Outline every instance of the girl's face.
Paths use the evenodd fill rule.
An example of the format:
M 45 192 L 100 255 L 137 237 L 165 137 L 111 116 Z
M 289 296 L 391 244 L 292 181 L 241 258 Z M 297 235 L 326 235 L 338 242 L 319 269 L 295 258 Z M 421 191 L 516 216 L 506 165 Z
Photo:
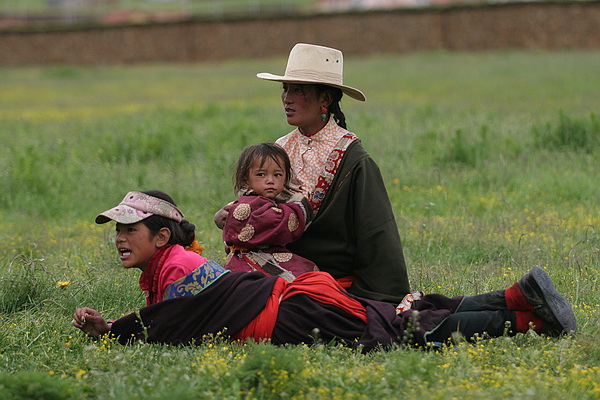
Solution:
M 133 224 L 126 224 L 116 223 L 116 231 L 115 244 L 119 254 L 122 264 L 126 268 L 138 268 L 144 272 L 151 258 L 162 245 L 160 242 L 160 235 L 153 235 L 149 228 L 142 222 L 138 222 Z
M 281 96 L 287 120 L 290 125 L 298 127 L 303 134 L 307 135 L 311 135 L 317 132 L 323 128 L 327 121 L 324 121 L 321 115 L 321 106 L 327 106 L 331 103 L 326 101 L 327 92 L 317 96 L 315 85 L 303 84 L 283 83 L 283 88 Z
M 247 181 L 248 187 L 261 196 L 273 199 L 280 193 L 283 191 L 286 178 L 286 171 L 272 159 L 267 157 L 261 166 L 260 160 L 254 160 L 250 169 Z M 278 160 L 280 165 L 284 165 L 283 160 Z

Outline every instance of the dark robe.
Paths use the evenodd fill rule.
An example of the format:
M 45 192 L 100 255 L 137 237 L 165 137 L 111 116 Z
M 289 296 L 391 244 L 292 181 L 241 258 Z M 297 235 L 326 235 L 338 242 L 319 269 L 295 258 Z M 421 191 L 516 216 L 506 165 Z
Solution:
M 424 296 L 422 300 L 416 302 L 413 309 L 397 314 L 394 306 L 388 303 L 361 298 L 347 294 L 365 305 L 368 323 L 362 322 L 358 317 L 350 315 L 337 307 L 321 303 L 305 295 L 297 295 L 281 303 L 277 320 L 271 340 L 272 344 L 292 344 L 337 341 L 353 347 L 360 347 L 364 353 L 377 348 L 387 350 L 397 345 L 426 346 L 425 334 L 431 331 L 456 310 L 463 298 L 462 296 L 451 298 L 436 294 Z
M 275 283 L 276 277 L 267 277 L 261 272 L 231 272 L 221 276 L 197 295 L 178 297 L 160 302 L 140 309 L 138 313 L 133 313 L 119 319 L 112 324 L 111 332 L 119 338 L 119 342 L 125 344 L 131 339 L 143 339 L 151 343 L 186 344 L 199 342 L 204 335 L 221 332 L 226 328 L 225 336 L 234 335 L 256 317 L 264 307 Z
M 313 261 L 321 270 L 329 272 L 336 279 L 351 275 L 356 278 L 348 292 L 361 297 L 398 304 L 410 290 L 403 250 L 398 229 L 385 186 L 379 168 L 362 146 L 359 140 L 355 140 L 348 148 L 344 155 L 334 179 L 312 223 L 299 240 L 288 245 L 289 250 Z
M 359 346 L 364 353 L 378 347 L 387 348 L 395 344 L 424 344 L 424 334 L 431 330 L 457 309 L 462 297 L 450 298 L 439 295 L 429 295 L 417 304 L 418 314 L 413 309 L 397 315 L 394 306 L 388 303 L 363 299 L 341 291 L 339 295 L 354 298 L 365 306 L 368 323 L 338 307 L 320 302 L 305 294 L 294 295 L 281 302 L 271 340 L 275 344 L 288 344 L 337 341 L 353 346 Z M 141 309 L 114 322 L 111 331 L 123 345 L 133 339 L 143 339 L 150 343 L 199 344 L 205 335 L 221 332 L 224 337 L 233 337 L 256 317 L 265 307 L 276 280 L 280 278 L 266 276 L 259 272 L 225 274 L 198 295 L 170 299 Z

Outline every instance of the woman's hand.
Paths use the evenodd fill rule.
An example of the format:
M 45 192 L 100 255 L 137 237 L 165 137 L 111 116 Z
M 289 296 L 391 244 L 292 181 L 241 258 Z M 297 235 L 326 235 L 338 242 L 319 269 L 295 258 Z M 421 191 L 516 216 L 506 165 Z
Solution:
M 226 221 L 229 214 L 229 211 L 233 202 L 230 202 L 214 214 L 214 221 L 216 225 L 219 229 L 223 229 L 224 226 Z
M 112 324 L 106 322 L 102 316 L 97 311 L 86 307 L 81 308 L 77 308 L 73 316 L 73 324 L 75 327 L 80 329 L 90 336 L 95 338 L 109 332 L 111 328 Z

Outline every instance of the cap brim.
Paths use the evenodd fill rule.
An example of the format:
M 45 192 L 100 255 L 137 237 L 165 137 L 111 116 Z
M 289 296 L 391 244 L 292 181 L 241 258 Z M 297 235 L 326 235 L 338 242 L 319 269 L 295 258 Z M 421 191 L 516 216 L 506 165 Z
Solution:
M 344 93 L 353 98 L 360 101 L 366 101 L 366 96 L 359 90 L 350 86 L 340 85 L 333 84 L 317 80 L 303 79 L 302 80 L 291 78 L 284 76 L 280 76 L 268 73 L 258 73 L 256 76 L 261 79 L 273 81 L 282 82 L 301 84 L 318 84 L 335 87 L 341 89 L 343 93 Z
M 138 210 L 127 205 L 119 204 L 119 205 L 100 214 L 96 217 L 95 222 L 98 224 L 103 224 L 108 222 L 112 220 L 113 221 L 124 224 L 131 224 L 136 223 L 153 215 L 152 213 Z
M 95 222 L 98 224 L 103 224 L 108 222 L 112 220 L 108 217 L 102 214 L 100 214 L 95 218 Z

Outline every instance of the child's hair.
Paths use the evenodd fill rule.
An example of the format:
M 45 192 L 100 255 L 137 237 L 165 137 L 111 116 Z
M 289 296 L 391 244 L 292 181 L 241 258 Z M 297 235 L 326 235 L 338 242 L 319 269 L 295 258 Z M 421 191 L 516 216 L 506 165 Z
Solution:
M 184 247 L 191 245 L 195 238 L 195 225 L 184 219 L 180 222 L 164 217 L 157 215 L 153 215 L 141 221 L 147 226 L 153 235 L 155 235 L 159 232 L 161 228 L 165 227 L 169 229 L 171 234 L 168 244 L 178 244 Z M 161 199 L 168 202 L 177 207 L 177 206 L 173 199 L 167 194 L 161 191 L 155 190 L 150 190 L 148 191 L 143 191 L 142 193 Z
M 262 143 L 250 146 L 243 150 L 236 165 L 236 171 L 233 178 L 234 184 L 234 190 L 236 194 L 244 188 L 247 183 L 251 168 L 255 160 L 259 161 L 261 167 L 265 162 L 268 157 L 274 161 L 277 165 L 285 171 L 285 178 L 284 187 L 288 188 L 292 173 L 291 162 L 285 150 L 280 146 L 274 143 Z

